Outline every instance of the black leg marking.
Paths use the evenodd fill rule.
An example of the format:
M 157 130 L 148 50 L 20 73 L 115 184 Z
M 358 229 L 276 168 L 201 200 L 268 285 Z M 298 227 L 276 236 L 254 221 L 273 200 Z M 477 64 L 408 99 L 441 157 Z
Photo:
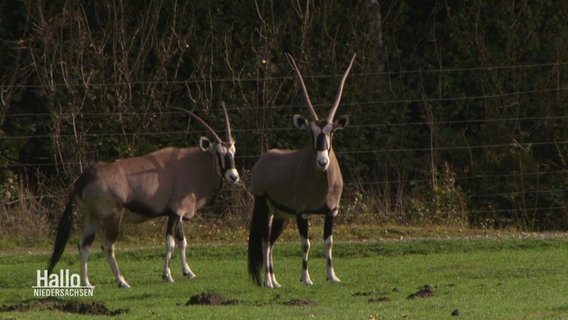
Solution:
M 333 283 L 340 282 L 339 278 L 335 275 L 332 264 L 332 254 L 333 238 L 332 234 L 333 226 L 334 219 L 337 213 L 337 209 L 330 211 L 326 216 L 324 224 L 324 239 L 325 251 L 327 267 L 327 278 Z
M 172 211 L 168 216 L 168 221 L 167 225 L 166 236 L 170 235 L 174 236 L 177 241 L 181 241 L 184 239 L 183 228 L 183 227 L 180 221 L 180 217 Z
M 170 214 L 169 213 L 168 218 L 166 231 L 166 235 L 170 235 L 173 234 L 173 226 L 175 222 L 175 218 L 174 215 Z
M 302 215 L 297 215 L 296 218 L 297 225 L 300 236 L 305 238 L 308 239 L 308 220 L 301 216 Z
M 287 219 L 283 219 L 277 218 L 275 217 L 270 228 L 270 232 L 269 236 L 270 240 L 270 244 L 273 245 L 282 233 L 286 227 L 288 223 Z
M 310 278 L 308 270 L 308 256 L 310 248 L 309 234 L 308 231 L 309 226 L 307 218 L 300 214 L 296 216 L 296 220 L 299 232 L 301 238 L 302 260 L 302 271 L 300 281 L 307 285 L 311 285 L 313 284 Z
M 325 241 L 330 235 L 331 237 L 333 230 L 333 224 L 335 217 L 331 215 L 327 214 L 329 215 L 326 215 L 324 223 L 324 235 L 323 237 Z
M 93 233 L 86 236 L 84 236 L 80 243 L 80 248 L 90 247 L 93 242 L 95 237 L 95 233 Z
M 181 221 L 178 221 L 177 226 L 175 229 L 175 231 L 174 235 L 176 240 L 179 241 L 183 241 L 185 238 L 183 230 L 183 225 Z
M 308 237 L 308 220 L 300 215 L 297 215 L 296 218 L 297 225 L 299 232 L 300 235 L 302 239 L 301 247 L 303 252 L 302 267 L 303 270 L 307 270 L 308 266 L 307 255 L 310 248 Z
M 268 218 L 269 210 L 266 197 L 260 196 L 255 198 L 252 219 L 250 224 L 250 228 L 248 244 L 248 268 L 249 274 L 255 283 L 261 286 L 260 270 L 263 265 L 263 244 L 269 237 L 270 234 L 269 217 Z

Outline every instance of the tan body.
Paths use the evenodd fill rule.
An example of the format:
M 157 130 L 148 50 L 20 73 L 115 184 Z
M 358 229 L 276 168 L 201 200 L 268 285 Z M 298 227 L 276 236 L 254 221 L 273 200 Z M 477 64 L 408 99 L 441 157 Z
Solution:
M 200 208 L 204 206 L 221 187 L 223 179 L 230 183 L 237 183 L 240 179 L 234 163 L 235 146 L 231 136 L 227 112 L 223 103 L 227 129 L 226 141 L 222 141 L 216 133 L 202 120 L 189 111 L 184 110 L 205 127 L 216 140 L 212 141 L 205 137 L 200 138 L 199 148 L 179 148 L 169 147 L 138 157 L 117 160 L 112 162 L 98 162 L 86 170 L 75 183 L 64 212 L 60 219 L 53 253 L 47 268 L 50 274 L 63 252 L 71 231 L 73 215 L 73 204 L 76 203 L 84 218 L 84 227 L 82 239 L 79 244 L 81 260 L 81 285 L 92 287 L 88 277 L 87 259 L 89 249 L 98 230 L 102 228 L 104 235 L 103 250 L 119 287 L 128 288 L 129 286 L 120 272 L 114 254 L 114 245 L 123 222 L 140 223 L 163 215 L 168 218 L 166 233 L 166 256 L 163 274 L 163 278 L 169 282 L 174 282 L 170 270 L 170 264 L 173 248 L 178 244 L 183 275 L 190 277 L 195 276 L 187 264 L 185 253 L 187 242 L 183 233 L 182 222 L 193 217 Z
M 173 212 L 181 217 L 192 218 L 199 209 L 209 200 L 212 195 L 220 189 L 222 181 L 217 172 L 215 155 L 197 148 L 165 148 L 140 157 L 119 160 L 112 162 L 99 162 L 87 170 L 90 180 L 76 195 L 77 203 L 84 212 L 97 219 L 103 220 L 110 215 L 121 214 L 125 222 L 138 223 Z M 199 181 L 199 183 L 187 183 L 191 181 Z
M 288 55 L 288 59 L 299 80 L 310 115 L 309 120 L 300 115 L 293 115 L 294 128 L 310 131 L 312 143 L 301 149 L 295 150 L 282 150 L 274 149 L 264 153 L 252 169 L 251 176 L 251 186 L 255 200 L 248 242 L 248 262 L 249 274 L 257 284 L 261 284 L 260 268 L 265 270 L 264 285 L 271 288 L 280 286 L 274 275 L 272 252 L 273 245 L 283 231 L 290 215 L 295 216 L 301 240 L 303 255 L 301 281 L 308 286 L 312 284 L 307 265 L 310 246 L 307 215 L 311 213 L 325 214 L 324 231 L 324 240 L 327 269 L 327 278 L 333 283 L 340 282 L 334 271 L 332 263 L 333 222 L 339 210 L 339 204 L 343 188 L 343 180 L 337 159 L 332 147 L 332 135 L 338 130 L 344 129 L 349 124 L 349 117 L 344 115 L 334 119 L 341 97 L 344 84 L 356 56 L 354 55 L 341 80 L 336 98 L 327 117 L 319 120 L 310 99 L 302 77 L 292 56 Z
M 261 157 L 252 170 L 251 175 L 251 188 L 255 196 L 266 196 L 275 206 L 286 207 L 293 211 L 288 213 L 292 214 L 311 213 L 318 213 L 338 207 L 343 187 L 343 182 L 340 169 L 333 149 L 329 151 L 330 165 L 326 172 L 318 169 L 314 166 L 316 157 L 312 146 L 309 145 L 299 150 L 270 150 Z M 261 169 L 267 167 L 279 169 L 271 170 Z M 311 167 L 313 170 L 304 170 Z M 303 183 L 307 180 L 311 183 Z

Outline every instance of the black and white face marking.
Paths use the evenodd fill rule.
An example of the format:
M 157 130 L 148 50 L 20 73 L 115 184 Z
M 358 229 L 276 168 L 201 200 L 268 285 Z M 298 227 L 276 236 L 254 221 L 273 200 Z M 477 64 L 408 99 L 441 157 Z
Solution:
M 344 115 L 338 118 L 338 119 L 331 123 L 326 120 L 316 120 L 310 122 L 302 116 L 298 115 L 294 115 L 293 119 L 295 127 L 299 129 L 310 129 L 312 136 L 313 146 L 316 153 L 316 167 L 322 171 L 326 171 L 330 165 L 329 153 L 331 149 L 333 133 L 337 130 L 345 128 L 348 123 L 348 117 Z
M 233 184 L 239 182 L 239 174 L 235 167 L 235 163 L 234 159 L 236 150 L 234 144 L 235 143 L 227 144 L 223 143 L 221 144 L 217 144 L 215 147 L 219 165 L 226 181 Z
M 200 146 L 202 150 L 214 152 L 216 156 L 218 167 L 220 170 L 221 176 L 229 183 L 233 184 L 238 182 L 240 177 L 238 172 L 236 168 L 234 159 L 236 150 L 235 145 L 233 140 L 230 144 L 224 143 L 217 143 L 213 144 L 209 139 L 205 137 L 200 137 Z
M 310 129 L 312 133 L 314 145 L 314 149 L 316 152 L 316 165 L 320 170 L 325 171 L 328 169 L 330 161 L 329 156 L 329 152 L 331 148 L 331 142 L 333 130 L 333 124 L 326 121 L 319 120 L 310 123 Z

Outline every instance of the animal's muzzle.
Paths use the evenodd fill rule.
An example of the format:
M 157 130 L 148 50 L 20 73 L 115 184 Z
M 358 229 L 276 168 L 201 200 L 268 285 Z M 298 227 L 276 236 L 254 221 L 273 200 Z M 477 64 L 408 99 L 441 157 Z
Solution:
M 240 178 L 239 174 L 237 170 L 233 168 L 225 171 L 225 180 L 230 183 L 234 183 L 233 184 L 238 182 Z
M 316 156 L 316 166 L 321 170 L 325 171 L 328 169 L 330 161 L 329 158 L 329 152 L 326 150 L 322 151 L 317 151 Z
M 225 153 L 224 166 L 225 164 L 224 172 L 225 170 L 224 175 L 226 181 L 230 183 L 236 183 L 239 181 L 240 177 L 238 172 L 236 169 L 233 155 L 231 153 L 227 153 L 226 155 Z
M 316 141 L 316 166 L 321 170 L 325 171 L 328 169 L 330 161 L 329 158 L 329 150 L 330 148 L 329 141 L 326 135 L 322 132 L 317 136 Z

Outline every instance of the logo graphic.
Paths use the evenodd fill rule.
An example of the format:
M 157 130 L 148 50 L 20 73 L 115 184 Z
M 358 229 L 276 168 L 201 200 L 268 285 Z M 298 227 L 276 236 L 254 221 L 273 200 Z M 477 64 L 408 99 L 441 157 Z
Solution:
M 34 296 L 38 297 L 42 297 L 57 296 L 55 297 L 70 296 L 78 297 L 85 296 L 93 296 L 94 288 L 80 285 L 80 275 L 70 273 L 69 269 L 61 269 L 59 274 L 55 273 L 49 274 L 47 270 L 37 270 L 36 282 L 36 286 L 32 286 L 34 292 Z

